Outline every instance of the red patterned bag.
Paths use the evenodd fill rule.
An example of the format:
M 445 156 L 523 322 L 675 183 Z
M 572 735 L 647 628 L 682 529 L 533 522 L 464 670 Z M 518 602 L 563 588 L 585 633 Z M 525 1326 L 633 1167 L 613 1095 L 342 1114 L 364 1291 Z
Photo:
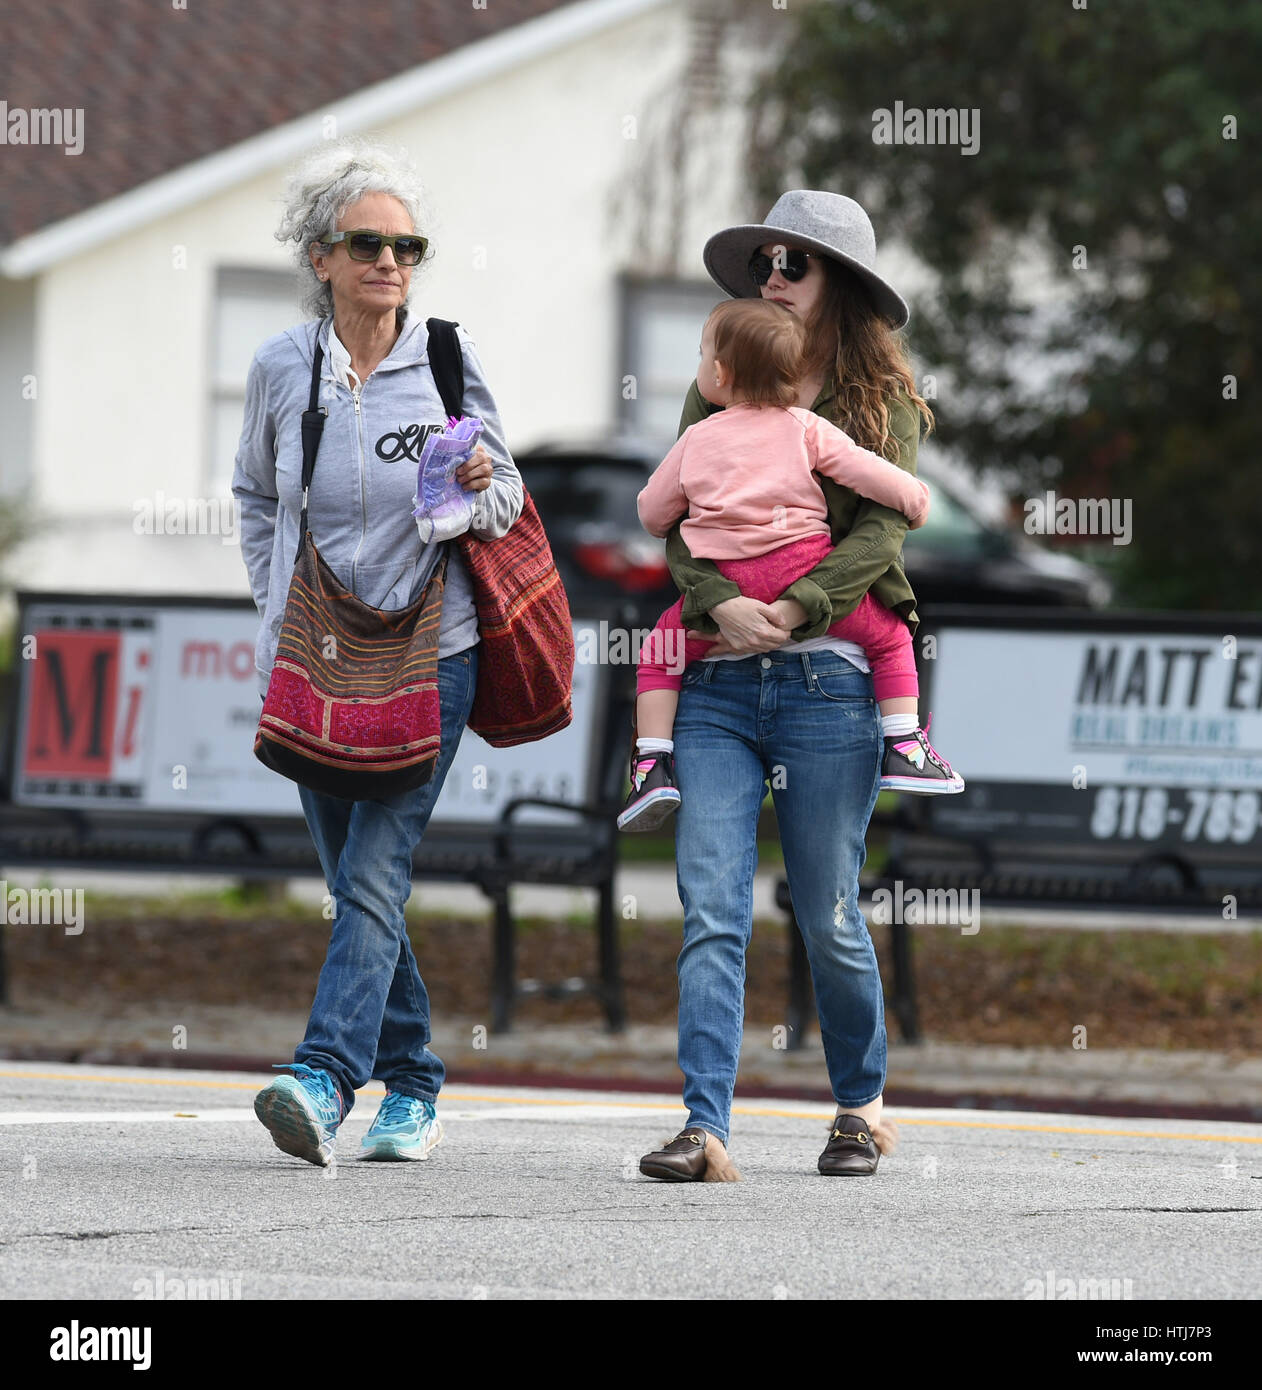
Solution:
M 569 603 L 532 499 L 527 492 L 521 516 L 505 537 L 482 542 L 466 533 L 456 538 L 472 580 L 480 634 L 477 686 L 468 726 L 494 747 L 503 747 L 541 739 L 566 727 L 572 720 L 571 692 L 575 652 Z
M 447 560 L 444 554 L 420 599 L 404 610 L 375 610 L 344 587 L 318 553 L 308 527 L 307 497 L 324 421 L 317 399 L 323 350 L 317 342 L 308 410 L 303 413 L 303 498 L 297 554 L 272 671 L 254 745 L 255 755 L 269 768 L 312 790 L 348 799 L 383 799 L 418 787 L 431 780 L 439 753 L 441 722 L 437 682 L 438 638 Z
M 545 532 L 531 497 L 525 492 L 522 514 L 505 536 L 484 542 L 467 532 L 455 538 L 471 578 L 480 636 L 476 693 L 468 727 L 493 746 L 504 747 L 541 739 L 566 727 L 572 720 L 572 683 L 575 654 L 570 608 Z M 430 366 L 448 415 L 460 416 L 463 397 L 463 362 L 455 324 L 437 319 L 428 320 Z

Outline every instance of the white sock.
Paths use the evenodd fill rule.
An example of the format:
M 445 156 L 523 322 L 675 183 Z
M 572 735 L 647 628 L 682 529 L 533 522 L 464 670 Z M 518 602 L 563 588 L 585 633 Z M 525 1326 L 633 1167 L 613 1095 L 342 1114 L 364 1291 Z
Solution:
M 912 713 L 904 714 L 881 715 L 882 732 L 884 737 L 907 737 L 914 733 L 918 727 L 917 715 Z
M 638 737 L 636 741 L 636 750 L 640 753 L 654 753 L 658 752 L 673 753 L 674 746 L 673 739 L 669 739 L 646 737 Z

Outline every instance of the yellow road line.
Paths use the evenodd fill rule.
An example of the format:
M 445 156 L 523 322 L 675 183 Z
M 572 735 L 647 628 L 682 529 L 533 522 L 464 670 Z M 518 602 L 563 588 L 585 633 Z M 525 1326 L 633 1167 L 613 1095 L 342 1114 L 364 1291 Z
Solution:
M 1184 1141 L 1262 1144 L 1262 1136 L 1248 1136 L 994 1122 L 961 1119 L 908 1117 L 895 1113 L 890 1116 L 898 1125 L 930 1127 L 967 1128 L 986 1130 L 1110 1137 L 1173 1139 Z M 0 1070 L 0 1077 L 40 1079 L 108 1084 L 182 1086 L 228 1089 L 257 1090 L 257 1082 L 239 1082 L 157 1077 L 82 1076 L 70 1074 Z M 445 1090 L 442 1094 L 444 1101 L 513 1105 L 562 1106 L 596 1106 L 633 1110 L 662 1110 L 662 1102 L 613 1101 L 588 1098 L 487 1095 L 475 1095 Z M 828 1118 L 819 1112 L 755 1106 L 733 1106 L 734 1115 L 811 1119 Z M 364 1088 L 356 1094 L 373 1094 Z
M 1170 1139 L 1194 1141 L 1262 1144 L 1262 1137 L 1171 1132 L 1012 1123 L 1000 1123 L 981 1121 L 906 1117 L 896 1111 L 889 1116 L 899 1126 L 931 1126 L 1006 1131 L 1097 1136 Z M 802 1112 L 734 1107 L 733 1113 L 757 1115 L 804 1117 Z
M 258 1089 L 258 1082 L 234 1082 L 178 1078 L 139 1076 L 86 1076 L 70 1074 L 0 1070 L 0 1076 L 21 1079 L 26 1078 L 111 1084 L 203 1087 L 221 1089 L 238 1089 L 253 1090 Z

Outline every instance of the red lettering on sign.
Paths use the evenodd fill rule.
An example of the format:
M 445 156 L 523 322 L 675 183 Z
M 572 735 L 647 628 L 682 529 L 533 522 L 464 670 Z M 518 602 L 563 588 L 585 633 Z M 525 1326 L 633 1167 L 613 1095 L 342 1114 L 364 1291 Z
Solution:
M 254 647 L 245 640 L 226 646 L 214 640 L 186 641 L 181 650 L 180 672 L 183 677 L 216 679 L 225 674 L 237 680 L 254 678 Z
M 134 756 L 136 749 L 136 733 L 143 689 L 138 686 L 131 686 L 127 692 L 127 712 L 121 742 L 121 756 L 126 759 Z M 142 651 L 138 656 L 143 659 L 148 655 Z M 145 664 L 141 661 L 137 664 Z
M 34 777 L 73 777 L 83 779 L 108 779 L 111 773 L 121 638 L 118 632 L 76 632 L 53 629 L 38 632 L 27 705 L 29 716 L 23 760 L 23 774 Z

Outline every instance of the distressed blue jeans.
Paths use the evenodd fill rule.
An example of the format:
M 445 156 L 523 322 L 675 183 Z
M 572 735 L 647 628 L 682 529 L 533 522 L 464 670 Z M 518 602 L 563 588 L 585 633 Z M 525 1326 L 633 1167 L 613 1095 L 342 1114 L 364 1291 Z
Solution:
M 445 1073 L 441 1060 L 428 1048 L 431 1037 L 429 998 L 408 940 L 404 913 L 412 888 L 412 854 L 425 829 L 469 717 L 476 686 L 478 650 L 475 646 L 437 662 L 441 719 L 441 751 L 432 779 L 420 788 L 386 800 L 351 801 L 300 788 L 301 801 L 333 903 L 333 928 L 304 1039 L 293 1060 L 326 1070 L 334 1076 L 349 1113 L 356 1090 L 375 1078 L 391 1089 L 427 1101 L 436 1101 Z
M 863 1105 L 881 1095 L 885 1081 L 886 1045 L 883 992 L 872 942 L 858 903 L 858 874 L 866 856 L 865 836 L 878 792 L 882 742 L 870 677 L 837 653 L 771 653 L 762 656 L 696 663 L 685 670 L 674 732 L 676 777 L 683 802 L 676 823 L 677 881 L 684 914 L 682 947 L 677 964 L 680 1003 L 678 1056 L 690 1126 L 700 1126 L 727 1143 L 743 1028 L 746 952 L 751 934 L 757 824 L 767 781 L 771 786 L 794 910 L 808 953 L 832 1095 L 842 1109 Z

